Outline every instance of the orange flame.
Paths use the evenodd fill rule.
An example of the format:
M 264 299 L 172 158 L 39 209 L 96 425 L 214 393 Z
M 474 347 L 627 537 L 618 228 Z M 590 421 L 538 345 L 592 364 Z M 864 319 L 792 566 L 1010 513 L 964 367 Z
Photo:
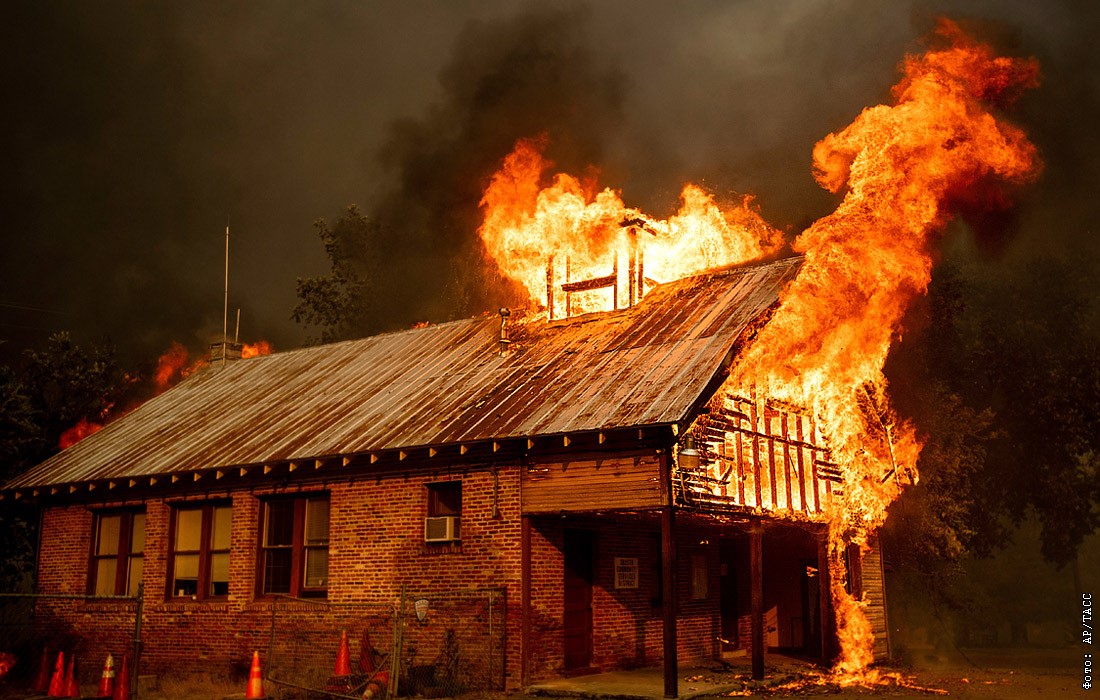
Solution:
M 116 406 L 111 406 L 104 410 L 100 417 L 103 422 L 96 422 L 83 419 L 63 433 L 59 440 L 59 449 L 65 449 L 103 428 L 108 423 L 124 415 L 138 406 L 146 399 L 159 395 L 195 372 L 209 364 L 205 357 L 193 358 L 186 347 L 175 340 L 158 358 L 156 366 L 150 378 L 150 389 L 143 392 L 145 398 L 128 403 L 125 408 L 118 410 Z M 241 358 L 246 359 L 272 354 L 274 348 L 269 341 L 261 340 L 253 344 L 243 344 Z M 132 383 L 139 382 L 135 376 L 128 379 Z
M 757 259 L 779 249 L 783 234 L 763 221 L 747 196 L 734 207 L 722 207 L 711 194 L 690 183 L 683 188 L 679 212 L 666 220 L 653 218 L 623 204 L 619 193 L 609 188 L 598 191 L 571 175 L 558 173 L 544 189 L 540 183 L 552 164 L 542 157 L 546 139 L 520 139 L 492 179 L 480 202 L 485 214 L 479 233 L 488 253 L 505 275 L 525 286 L 530 298 L 545 308 L 555 303 L 547 298 L 548 283 L 555 288 L 566 282 L 605 277 L 636 260 L 642 273 L 641 287 L 675 279 L 720 266 Z M 617 275 L 616 292 L 601 289 L 575 294 L 571 302 L 576 312 L 611 310 L 613 297 L 627 299 L 627 275 Z
M 66 449 L 86 437 L 97 432 L 103 428 L 103 424 L 87 420 L 82 418 L 79 422 L 62 433 L 59 439 L 59 446 L 61 450 Z
M 1036 150 L 1021 130 L 999 119 L 990 108 L 1009 104 L 1018 93 L 1037 84 L 1037 62 L 995 56 L 991 48 L 968 38 L 953 22 L 942 20 L 936 34 L 946 46 L 905 58 L 903 79 L 893 89 L 894 103 L 865 109 L 848 128 L 824 137 L 813 149 L 815 178 L 830 192 L 846 191 L 836 211 L 813 224 L 794 241 L 793 248 L 806 256 L 798 276 L 781 296 L 780 307 L 742 354 L 724 389 L 734 395 L 757 396 L 812 412 L 842 473 L 842 485 L 828 505 L 832 593 L 842 653 L 834 670 L 839 683 L 872 682 L 873 635 L 861 602 L 845 592 L 844 554 L 849 542 L 865 547 L 867 536 L 881 526 L 903 483 L 915 483 L 921 444 L 912 426 L 898 419 L 890 404 L 883 368 L 892 340 L 900 334 L 902 318 L 914 300 L 927 291 L 934 259 L 933 247 L 952 214 L 951 205 L 990 195 L 995 203 L 1006 199 L 997 187 L 1030 181 L 1041 169 Z M 482 197 L 484 220 L 479 232 L 488 252 L 504 274 L 521 283 L 534 301 L 555 311 L 547 292 L 566 282 L 608 276 L 626 256 L 644 257 L 646 283 L 665 281 L 714 267 L 763 257 L 781 247 L 780 234 L 762 220 L 747 197 L 738 208 L 722 209 L 709 194 L 690 184 L 683 188 L 681 212 L 667 220 L 654 219 L 625 206 L 614 190 L 596 191 L 571 175 L 557 174 L 546 188 L 539 184 L 550 165 L 542 157 L 545 140 L 520 140 Z M 597 290 L 579 304 L 581 311 L 610 309 L 607 290 Z
M 269 355 L 274 351 L 271 343 L 265 340 L 261 340 L 253 344 L 244 344 L 242 347 L 242 359 L 248 359 L 256 357 Z
M 168 349 L 158 359 L 153 378 L 157 395 L 189 375 L 200 366 L 201 361 L 197 362 L 192 362 L 187 348 L 178 342 L 173 342 Z
M 995 182 L 1023 183 L 1039 171 L 1037 152 L 1020 129 L 998 120 L 986 103 L 1036 83 L 1037 63 L 994 56 L 991 49 L 968 38 L 952 23 L 943 21 L 937 32 L 952 45 L 905 59 L 903 80 L 894 88 L 895 103 L 866 109 L 848 128 L 823 138 L 814 149 L 815 174 L 820 184 L 834 193 L 847 185 L 844 198 L 834 213 L 814 223 L 793 245 L 807 257 L 799 275 L 782 296 L 781 306 L 740 358 L 734 382 L 775 399 L 810 408 L 820 420 L 834 458 L 844 469 L 843 489 L 829 508 L 832 561 L 839 562 L 845 541 L 860 543 L 885 520 L 887 507 L 899 493 L 903 479 L 914 483 L 921 445 L 911 425 L 899 421 L 889 403 L 883 368 L 892 339 L 901 332 L 901 319 L 915 298 L 927 291 L 933 263 L 933 246 L 951 215 L 949 204 L 959 196 Z M 856 676 L 871 662 L 873 639 L 861 606 L 844 591 L 843 565 L 834 574 L 833 597 L 842 652 L 836 671 Z

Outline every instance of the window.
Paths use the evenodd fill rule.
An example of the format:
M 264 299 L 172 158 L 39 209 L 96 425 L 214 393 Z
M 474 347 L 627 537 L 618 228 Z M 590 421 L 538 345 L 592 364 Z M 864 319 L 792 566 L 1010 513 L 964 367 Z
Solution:
M 173 510 L 170 559 L 169 566 L 169 596 L 202 599 L 227 596 L 229 587 L 229 565 L 232 510 L 230 504 L 203 504 L 181 506 Z
M 273 499 L 264 504 L 264 519 L 262 527 L 260 592 L 264 594 L 285 594 L 295 596 L 325 596 L 328 583 L 329 500 L 327 495 L 286 499 Z
M 462 490 L 460 481 L 428 483 L 428 517 L 460 516 L 462 508 Z
M 462 505 L 461 481 L 427 483 L 428 497 L 427 517 L 425 521 L 425 541 L 431 543 L 456 542 L 460 540 L 460 529 Z
M 95 515 L 93 548 L 90 565 L 89 592 L 97 596 L 128 595 L 135 596 L 142 578 L 145 531 L 145 513 L 133 511 L 105 511 Z

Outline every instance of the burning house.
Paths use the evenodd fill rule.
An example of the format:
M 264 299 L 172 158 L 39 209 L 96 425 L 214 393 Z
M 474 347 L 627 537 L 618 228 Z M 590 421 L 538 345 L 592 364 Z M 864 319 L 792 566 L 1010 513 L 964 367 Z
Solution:
M 483 317 L 208 367 L 5 486 L 4 497 L 38 499 L 43 507 L 37 590 L 44 593 L 126 594 L 144 583 L 145 666 L 163 670 L 200 658 L 229 665 L 266 646 L 273 593 L 346 604 L 394 596 L 403 583 L 429 598 L 446 590 L 498 586 L 507 591 L 505 686 L 512 687 L 565 673 L 720 658 L 723 653 L 785 649 L 829 657 L 834 648 L 824 515 L 840 479 L 812 417 L 760 399 L 724 392 L 730 366 L 744 342 L 800 268 L 800 257 L 713 272 L 654 287 L 632 307 L 560 319 Z M 880 558 L 874 546 L 863 555 L 853 548 L 847 584 L 871 606 L 877 654 L 887 653 Z M 54 604 L 47 615 L 104 641 L 117 634 L 113 613 L 132 601 Z
M 44 506 L 37 584 L 42 593 L 109 595 L 144 589 L 145 663 L 162 669 L 201 659 L 230 665 L 272 645 L 271 622 L 279 597 L 347 606 L 392 599 L 407 587 L 430 602 L 456 590 L 500 589 L 504 609 L 498 686 L 513 688 L 565 674 L 663 664 L 666 696 L 677 695 L 677 664 L 747 653 L 760 677 L 766 650 L 784 649 L 832 660 L 843 677 L 864 680 L 869 663 L 889 654 L 882 560 L 875 533 L 901 488 L 917 480 L 918 436 L 890 407 L 882 365 L 910 304 L 929 284 L 935 237 L 950 217 L 949 202 L 1033 177 L 1039 163 L 1022 131 L 995 118 L 988 105 L 1035 81 L 1035 62 L 1003 59 L 944 24 L 949 46 L 907 60 L 894 105 L 867 109 L 846 129 L 823 139 L 813 151 L 817 180 L 844 199 L 791 243 L 797 256 L 778 259 L 784 240 L 747 201 L 725 208 L 700 188 L 687 185 L 677 214 L 660 220 L 625 206 L 616 193 L 559 173 L 549 183 L 539 140 L 520 141 L 485 190 L 480 238 L 498 269 L 528 295 L 531 308 L 211 366 L 2 487 L 4 498 L 35 499 Z M 112 620 L 130 601 L 106 600 L 45 604 L 42 618 L 68 624 L 102 640 L 112 639 Z M 340 625 L 330 608 L 313 616 Z M 436 635 L 430 651 L 454 635 Z

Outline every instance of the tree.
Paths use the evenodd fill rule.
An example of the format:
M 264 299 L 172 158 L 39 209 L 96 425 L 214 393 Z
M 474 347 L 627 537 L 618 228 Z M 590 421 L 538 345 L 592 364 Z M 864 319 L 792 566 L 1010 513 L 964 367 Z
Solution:
M 326 343 L 353 338 L 369 333 L 373 328 L 374 312 L 378 301 L 370 296 L 375 262 L 370 253 L 379 238 L 379 226 L 360 213 L 356 205 L 350 205 L 344 215 L 330 228 L 323 218 L 314 223 L 331 264 L 330 272 L 322 277 L 298 278 L 296 293 L 299 300 L 292 312 L 292 319 L 300 324 L 320 328 L 320 336 L 310 338 L 310 342 Z
M 128 376 L 119 365 L 112 345 L 91 343 L 83 348 L 75 344 L 67 332 L 61 332 L 51 336 L 42 350 L 29 350 L 25 352 L 22 382 L 32 406 L 38 415 L 38 424 L 47 443 L 47 449 L 51 452 L 57 449 L 58 440 L 62 433 L 82 420 L 103 421 L 112 409 L 122 398 L 130 383 Z M 43 460 L 48 454 L 39 456 Z
M 921 484 L 905 492 L 891 513 L 888 534 L 897 546 L 896 556 L 927 573 L 948 571 L 964 556 L 988 556 L 1009 541 L 1013 529 L 1030 515 L 1039 522 L 1043 558 L 1060 566 L 1072 561 L 1081 542 L 1100 525 L 1100 488 L 1096 483 L 1100 438 L 1094 427 L 1100 423 L 1100 342 L 1093 323 L 1094 303 L 1088 280 L 1063 261 L 1038 260 L 1019 267 L 945 263 L 936 271 L 927 301 L 908 319 L 912 331 L 893 353 L 887 369 L 902 412 L 912 418 L 927 439 L 920 461 Z
M 50 337 L 44 349 L 26 351 L 23 365 L 19 370 L 0 365 L 0 485 L 59 451 L 58 442 L 63 432 L 81 420 L 101 420 L 122 397 L 130 384 L 128 375 L 120 369 L 110 345 L 91 344 L 86 349 L 76 345 L 67 333 L 59 333 Z M 0 591 L 25 589 L 31 584 L 35 555 L 38 515 L 35 505 L 17 502 L 0 508 L 0 577 Z

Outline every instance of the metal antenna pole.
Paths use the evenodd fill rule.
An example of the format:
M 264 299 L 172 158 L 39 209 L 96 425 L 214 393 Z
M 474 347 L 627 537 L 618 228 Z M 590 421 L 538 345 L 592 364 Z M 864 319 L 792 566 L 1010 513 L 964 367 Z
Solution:
M 229 265 L 229 223 L 227 218 L 225 245 L 225 277 L 223 315 L 223 347 L 222 352 L 221 365 L 224 367 L 226 360 L 228 338 L 227 331 L 228 305 L 228 287 Z

